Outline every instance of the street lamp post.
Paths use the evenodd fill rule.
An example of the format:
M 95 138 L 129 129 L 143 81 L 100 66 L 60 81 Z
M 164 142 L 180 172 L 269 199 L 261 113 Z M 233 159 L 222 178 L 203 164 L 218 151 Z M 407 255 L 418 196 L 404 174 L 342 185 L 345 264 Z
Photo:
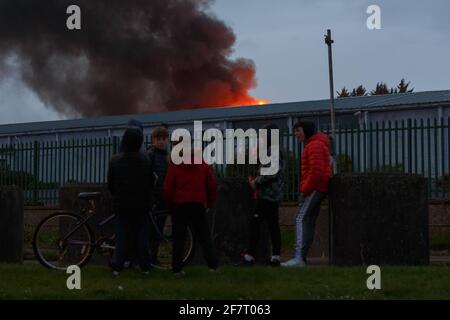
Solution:
M 334 41 L 331 36 L 331 31 L 329 28 L 325 37 L 325 43 L 327 44 L 328 48 L 329 73 L 330 100 L 330 105 L 331 127 L 331 139 L 332 137 L 330 152 L 333 159 L 333 171 L 335 174 L 337 170 L 336 165 L 334 148 L 335 142 L 335 130 L 336 132 L 335 124 L 335 120 L 334 97 L 334 91 L 333 68 L 332 45 Z
M 325 42 L 328 47 L 329 73 L 330 99 L 330 105 L 331 127 L 331 142 L 330 151 L 331 159 L 333 166 L 333 174 L 337 174 L 337 167 L 335 159 L 335 121 L 334 98 L 334 87 L 333 72 L 332 49 L 332 45 L 334 41 L 331 36 L 331 31 L 329 28 L 325 37 Z M 333 262 L 333 214 L 331 210 L 331 202 L 328 205 L 328 223 L 329 231 L 328 229 L 329 243 L 329 264 L 331 265 Z

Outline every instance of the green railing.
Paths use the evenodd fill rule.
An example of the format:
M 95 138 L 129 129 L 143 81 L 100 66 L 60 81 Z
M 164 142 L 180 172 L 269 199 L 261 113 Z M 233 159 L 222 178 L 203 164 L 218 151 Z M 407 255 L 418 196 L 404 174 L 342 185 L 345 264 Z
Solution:
M 342 126 L 338 128 L 334 144 L 336 164 L 339 172 L 395 172 L 419 174 L 428 178 L 430 198 L 450 198 L 450 181 L 449 176 L 450 160 L 449 156 L 450 144 L 450 117 L 444 121 L 435 119 L 391 121 L 370 124 L 366 126 Z M 105 183 L 108 163 L 114 153 L 118 152 L 120 137 L 107 138 L 4 144 L 0 145 L 0 185 L 9 185 L 14 184 L 20 186 L 24 191 L 27 204 L 57 204 L 59 188 L 68 182 L 87 183 Z M 292 133 L 281 133 L 280 142 L 286 159 L 285 178 L 285 201 L 295 201 L 298 196 L 298 182 L 301 175 L 299 158 L 302 150 Z M 214 165 L 215 174 L 220 177 L 245 177 L 255 174 L 256 165 Z M 323 128 L 324 132 L 328 133 L 330 128 Z M 146 137 L 146 144 L 149 144 L 149 137 Z

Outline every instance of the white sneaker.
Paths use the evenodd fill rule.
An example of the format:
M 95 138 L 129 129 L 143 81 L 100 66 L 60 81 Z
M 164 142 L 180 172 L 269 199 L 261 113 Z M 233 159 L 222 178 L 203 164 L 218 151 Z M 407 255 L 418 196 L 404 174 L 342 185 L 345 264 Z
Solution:
M 116 271 L 112 271 L 112 276 L 114 277 L 118 277 L 120 273 L 121 272 Z
M 306 263 L 301 258 L 297 258 L 295 257 L 285 262 L 281 263 L 282 268 L 283 267 L 294 268 L 306 267 Z

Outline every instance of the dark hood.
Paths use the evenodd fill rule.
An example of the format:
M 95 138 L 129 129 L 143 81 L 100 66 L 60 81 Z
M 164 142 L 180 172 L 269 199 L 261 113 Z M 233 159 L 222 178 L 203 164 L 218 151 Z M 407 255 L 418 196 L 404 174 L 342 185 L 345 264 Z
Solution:
M 143 141 L 143 133 L 137 128 L 127 128 L 124 133 L 123 137 L 122 138 L 122 151 L 125 152 L 138 152 L 141 148 Z

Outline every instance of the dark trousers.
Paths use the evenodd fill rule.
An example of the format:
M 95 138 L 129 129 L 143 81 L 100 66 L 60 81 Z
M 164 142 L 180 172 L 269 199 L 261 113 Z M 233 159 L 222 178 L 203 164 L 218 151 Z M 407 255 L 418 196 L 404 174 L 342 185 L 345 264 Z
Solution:
M 192 229 L 196 238 L 202 249 L 204 258 L 207 262 L 209 268 L 214 269 L 218 268 L 218 262 L 213 247 L 213 243 L 210 234 L 204 206 L 200 203 L 184 203 L 173 205 L 172 210 L 173 245 L 173 253 L 172 266 L 173 272 L 179 272 L 182 270 L 186 236 L 187 234 L 187 226 L 189 225 Z
M 122 271 L 125 260 L 131 256 L 130 248 L 135 247 L 140 267 L 144 272 L 150 269 L 150 256 L 149 252 L 150 246 L 150 237 L 149 232 L 150 228 L 149 218 L 146 210 L 145 213 L 129 214 L 117 214 L 116 227 L 116 246 L 112 260 L 112 268 L 116 271 Z
M 250 230 L 249 246 L 246 252 L 254 257 L 256 254 L 258 247 L 261 229 L 261 223 L 266 220 L 269 230 L 271 238 L 272 247 L 272 251 L 273 255 L 280 255 L 281 251 L 281 235 L 279 223 L 279 212 L 278 214 L 279 204 L 276 202 L 270 201 L 263 199 L 258 199 L 256 205 L 255 212 L 251 219 Z
M 296 244 L 295 257 L 299 258 L 305 261 L 314 238 L 316 222 L 320 211 L 320 206 L 322 201 L 326 196 L 326 194 L 318 191 L 314 191 L 306 197 L 300 199 L 299 209 L 298 213 L 296 217 Z

